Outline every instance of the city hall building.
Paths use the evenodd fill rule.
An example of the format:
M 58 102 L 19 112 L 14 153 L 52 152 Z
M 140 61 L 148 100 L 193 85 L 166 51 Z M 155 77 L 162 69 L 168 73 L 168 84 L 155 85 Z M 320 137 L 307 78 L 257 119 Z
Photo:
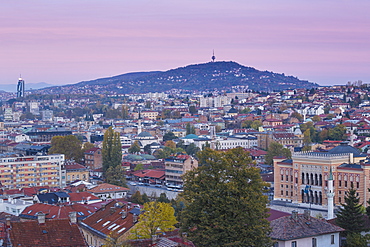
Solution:
M 334 190 L 334 204 L 344 203 L 345 192 L 352 187 L 356 189 L 360 198 L 360 202 L 366 205 L 366 201 L 370 198 L 370 194 L 366 188 L 370 188 L 370 161 L 366 159 L 366 155 L 360 153 L 356 148 L 349 146 L 347 142 L 342 142 L 342 144 L 326 152 L 301 152 L 293 153 L 291 159 L 274 159 L 274 200 L 281 200 L 296 203 L 307 203 L 307 206 L 313 204 L 327 206 L 328 180 L 330 169 L 332 169 Z

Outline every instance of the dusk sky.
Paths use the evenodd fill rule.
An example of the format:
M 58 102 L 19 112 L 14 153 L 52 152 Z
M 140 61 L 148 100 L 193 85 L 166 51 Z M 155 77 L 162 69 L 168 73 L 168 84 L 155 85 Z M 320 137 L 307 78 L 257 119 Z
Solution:
M 82 81 L 132 72 L 159 70 L 163 71 L 192 64 L 209 62 L 214 48 L 217 61 L 232 61 L 261 70 L 267 70 L 293 76 L 323 85 L 344 84 L 348 81 L 360 80 L 370 82 L 370 0 L 342 1 L 313 0 L 309 1 L 297 0 L 260 0 L 256 1 L 240 0 L 188 0 L 184 1 L 162 0 L 153 1 L 139 0 L 130 1 L 120 0 L 65 0 L 61 1 L 40 0 L 2 1 L 0 7 L 0 84 L 16 84 L 20 73 L 27 83 L 44 82 L 57 85 L 75 83 Z

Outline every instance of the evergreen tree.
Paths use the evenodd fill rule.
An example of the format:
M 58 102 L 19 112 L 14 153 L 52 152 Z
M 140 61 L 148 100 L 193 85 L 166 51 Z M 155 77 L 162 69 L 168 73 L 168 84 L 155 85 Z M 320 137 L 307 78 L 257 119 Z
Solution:
M 264 188 L 267 184 L 261 180 L 258 168 L 251 165 L 253 162 L 249 154 L 240 147 L 225 152 L 212 150 L 208 148 L 198 153 L 199 163 L 199 167 L 185 174 L 184 179 L 184 191 L 182 195 L 186 201 L 186 206 L 181 215 L 181 230 L 187 232 L 189 239 L 193 241 L 196 246 L 271 246 L 272 243 L 269 237 L 270 229 L 269 223 L 266 218 L 268 217 L 268 210 L 266 206 L 268 202 L 267 196 L 263 196 Z
M 138 204 L 143 204 L 141 192 L 140 194 L 140 191 L 136 191 L 132 196 L 131 198 L 131 202 Z
M 341 203 L 342 207 L 338 210 L 336 221 L 337 225 L 345 229 L 347 233 L 359 233 L 364 230 L 363 207 L 359 202 L 359 198 L 355 189 L 351 187 L 346 193 L 345 199 L 345 204 Z
M 122 150 L 121 152 L 122 146 L 120 140 L 120 135 L 111 128 L 113 127 L 109 127 L 105 133 L 104 135 L 102 151 L 103 169 L 104 173 L 105 172 L 111 167 L 121 166 L 122 164 Z
M 158 199 L 157 198 L 157 202 L 171 203 L 169 202 L 171 201 L 167 198 L 166 193 L 161 193 Z
M 105 182 L 107 182 L 107 183 L 119 186 L 126 187 L 126 182 L 124 174 L 121 166 L 110 166 L 105 173 Z

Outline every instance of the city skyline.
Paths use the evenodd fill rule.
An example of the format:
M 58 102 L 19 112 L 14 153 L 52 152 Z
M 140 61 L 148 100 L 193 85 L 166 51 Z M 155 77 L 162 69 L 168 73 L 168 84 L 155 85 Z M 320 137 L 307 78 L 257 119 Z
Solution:
M 0 91 L 3 84 L 16 84 L 20 72 L 27 83 L 35 83 L 44 82 L 56 85 L 69 84 L 131 72 L 150 71 L 163 71 L 192 64 L 210 62 L 214 50 L 217 61 L 234 61 L 243 65 L 293 76 L 323 85 L 344 84 L 348 81 L 360 80 L 370 83 L 370 73 L 367 69 L 370 64 L 369 52 L 370 18 L 367 14 L 370 3 L 364 0 L 356 1 L 356 5 L 346 1 L 336 1 L 335 5 L 328 1 L 319 1 L 301 2 L 285 0 L 276 3 L 272 0 L 264 1 L 181 1 L 176 3 L 169 1 L 139 1 L 131 2 L 108 0 L 110 1 L 74 1 L 52 2 L 40 0 L 31 2 L 26 1 L 8 2 L 2 3 L 0 29 L 2 34 L 0 54 Z

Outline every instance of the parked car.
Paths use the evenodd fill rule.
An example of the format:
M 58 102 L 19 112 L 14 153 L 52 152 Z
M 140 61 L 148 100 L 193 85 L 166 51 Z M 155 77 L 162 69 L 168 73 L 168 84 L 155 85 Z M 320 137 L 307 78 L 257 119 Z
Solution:
M 129 185 L 135 186 L 138 185 L 134 182 L 129 182 Z
M 139 185 L 144 185 L 144 183 L 140 182 L 136 183 Z

